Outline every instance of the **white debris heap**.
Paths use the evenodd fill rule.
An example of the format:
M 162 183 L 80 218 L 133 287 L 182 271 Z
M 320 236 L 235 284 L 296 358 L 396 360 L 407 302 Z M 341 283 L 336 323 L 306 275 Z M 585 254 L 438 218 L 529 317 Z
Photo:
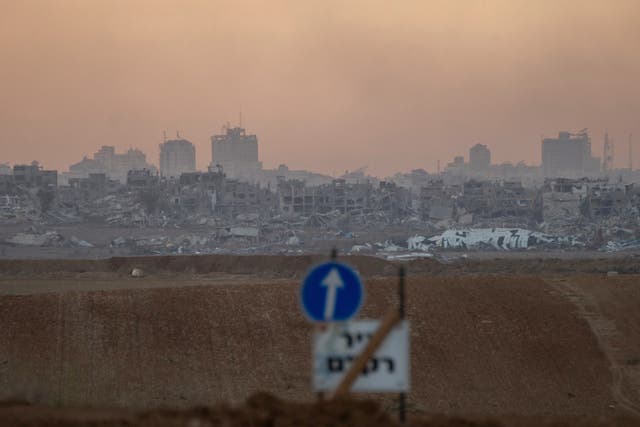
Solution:
M 549 235 L 534 231 L 517 228 L 481 228 L 477 229 L 448 229 L 441 234 L 429 238 L 421 236 L 410 237 L 407 241 L 408 249 L 427 251 L 435 248 L 452 249 L 494 249 L 503 250 L 528 249 L 533 247 L 554 245 L 563 246 L 577 246 L 581 244 L 573 237 L 562 237 Z

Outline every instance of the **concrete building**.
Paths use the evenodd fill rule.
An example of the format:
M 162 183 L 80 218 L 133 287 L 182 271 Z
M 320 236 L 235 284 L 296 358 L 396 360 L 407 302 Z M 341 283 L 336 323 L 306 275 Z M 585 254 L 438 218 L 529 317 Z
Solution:
M 462 197 L 459 201 L 460 206 L 466 209 L 467 212 L 473 213 L 474 216 L 483 217 L 489 217 L 496 202 L 497 185 L 489 181 L 472 180 L 465 181 L 462 187 L 463 188 Z
M 446 220 L 452 217 L 454 210 L 454 195 L 444 184 L 443 180 L 432 180 L 420 189 L 419 198 L 419 210 L 423 220 Z
M 555 178 L 562 177 L 574 178 L 598 175 L 600 167 L 600 159 L 592 157 L 591 150 L 591 140 L 586 130 L 577 133 L 559 132 L 558 138 L 545 138 L 542 142 L 542 161 L 543 175 L 546 177 Z
M 127 185 L 131 188 L 147 188 L 152 187 L 158 184 L 159 177 L 151 171 L 146 169 L 139 170 L 129 170 L 127 177 Z
M 260 171 L 262 170 L 262 164 L 259 160 L 258 153 L 258 141 L 256 135 L 247 135 L 245 129 L 240 127 L 231 128 L 226 127 L 222 129 L 226 132 L 221 135 L 215 135 L 211 137 L 212 158 L 210 168 L 214 171 L 218 166 L 222 167 L 222 171 L 229 177 L 235 179 L 245 179 L 253 182 L 258 180 Z
M 85 156 L 81 161 L 69 167 L 69 173 L 64 177 L 68 180 L 86 178 L 91 174 L 99 174 L 104 173 L 108 178 L 116 180 L 122 183 L 126 182 L 129 170 L 142 170 L 146 169 L 155 172 L 155 167 L 147 163 L 145 154 L 140 150 L 131 148 L 124 153 L 116 153 L 114 146 L 102 146 L 94 155 L 92 159 Z
M 73 164 L 69 167 L 69 172 L 67 175 L 67 179 L 70 183 L 71 180 L 84 179 L 88 178 L 91 174 L 103 174 L 107 175 L 107 169 L 104 164 L 94 159 L 89 158 L 85 156 L 80 162 Z
M 568 224 L 575 224 L 581 215 L 581 208 L 588 196 L 588 180 L 584 179 L 576 180 L 565 178 L 559 178 L 557 179 L 547 179 L 542 190 L 542 213 L 543 221 L 548 222 L 555 222 L 562 221 Z
M 94 196 L 102 195 L 107 192 L 109 181 L 105 173 L 92 173 L 86 178 L 71 178 L 68 183 L 69 187 L 76 190 L 80 190 L 84 191 L 89 192 Z
M 111 146 L 102 146 L 100 150 L 94 154 L 94 159 L 99 163 L 103 165 L 108 176 L 121 182 L 126 182 L 127 176 L 129 171 L 134 170 L 152 169 L 151 165 L 147 164 L 146 159 L 146 155 L 138 149 L 130 148 L 124 153 L 118 155 L 115 151 L 115 147 Z
M 14 193 L 16 189 L 14 183 L 13 175 L 8 175 L 0 174 L 0 199 L 5 195 Z
M 487 146 L 481 144 L 477 144 L 470 148 L 469 153 L 469 168 L 472 173 L 487 174 L 489 171 L 491 163 L 491 153 Z
M 41 186 L 45 187 L 50 186 L 56 187 L 58 183 L 57 176 L 58 174 L 56 170 L 45 170 L 35 161 L 28 165 L 14 165 L 13 170 L 13 180 L 16 185 L 22 185 L 28 187 L 34 187 Z
M 182 173 L 188 173 L 195 172 L 196 168 L 195 151 L 195 146 L 189 141 L 185 139 L 177 139 L 175 140 L 168 140 L 160 145 L 160 172 L 161 176 L 169 178 L 179 178 Z
M 12 173 L 12 168 L 8 164 L 2 163 L 0 165 L 0 175 L 11 175 Z
M 616 215 L 623 215 L 628 211 L 631 206 L 631 191 L 634 185 L 626 185 L 622 183 L 596 182 L 589 185 L 587 203 L 584 210 L 590 219 L 599 218 L 605 218 Z
M 453 162 L 448 163 L 445 168 L 445 174 L 457 175 L 460 176 L 465 175 L 468 169 L 468 164 L 464 160 L 464 156 L 455 156 Z

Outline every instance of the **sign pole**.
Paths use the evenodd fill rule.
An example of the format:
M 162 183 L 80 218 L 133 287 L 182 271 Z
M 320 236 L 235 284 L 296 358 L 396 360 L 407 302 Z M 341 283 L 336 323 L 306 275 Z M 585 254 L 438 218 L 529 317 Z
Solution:
M 330 259 L 333 263 L 334 262 L 337 260 L 338 253 L 337 248 L 333 247 L 330 254 Z M 319 391 L 317 394 L 317 400 L 320 402 L 324 400 L 324 393 L 323 391 Z
M 401 322 L 405 318 L 405 270 L 404 266 L 400 266 L 398 272 L 399 276 L 398 287 L 398 298 L 399 302 L 398 309 L 398 314 Z M 406 418 L 406 393 L 402 391 L 399 395 L 399 402 L 398 406 L 399 416 L 399 420 L 401 424 L 405 424 Z

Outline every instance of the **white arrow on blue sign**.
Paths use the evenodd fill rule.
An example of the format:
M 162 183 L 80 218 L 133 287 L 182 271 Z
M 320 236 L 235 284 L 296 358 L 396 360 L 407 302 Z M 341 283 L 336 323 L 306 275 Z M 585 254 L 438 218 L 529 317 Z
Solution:
M 301 297 L 303 309 L 310 320 L 320 322 L 346 321 L 353 317 L 359 310 L 362 303 L 363 290 L 361 282 L 357 273 L 349 267 L 343 264 L 335 262 L 328 262 L 314 267 L 307 275 L 304 280 L 301 292 Z

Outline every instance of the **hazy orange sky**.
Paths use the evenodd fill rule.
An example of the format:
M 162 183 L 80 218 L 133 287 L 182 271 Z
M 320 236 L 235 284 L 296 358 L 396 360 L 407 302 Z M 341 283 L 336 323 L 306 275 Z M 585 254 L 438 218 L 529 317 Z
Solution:
M 45 167 L 63 170 L 105 144 L 114 145 L 121 151 L 133 146 L 144 150 L 152 163 L 158 164 L 158 147 L 165 129 L 171 137 L 177 130 L 196 145 L 198 166 L 204 169 L 210 160 L 209 137 L 227 121 L 236 122 L 241 109 L 248 132 L 257 134 L 265 168 L 281 164 L 333 174 L 369 165 L 369 172 L 380 176 L 421 167 L 434 172 L 438 158 L 443 164 L 478 142 L 489 145 L 495 162 L 520 160 L 540 164 L 540 135 L 554 135 L 560 130 L 591 129 L 595 153 L 600 156 L 605 128 L 617 139 L 617 165 L 626 166 L 628 133 L 636 134 L 635 166 L 640 165 L 640 1 L 543 0 L 469 1 L 238 1 L 194 1 L 0 0 L 0 162 L 19 163 L 39 159 Z

